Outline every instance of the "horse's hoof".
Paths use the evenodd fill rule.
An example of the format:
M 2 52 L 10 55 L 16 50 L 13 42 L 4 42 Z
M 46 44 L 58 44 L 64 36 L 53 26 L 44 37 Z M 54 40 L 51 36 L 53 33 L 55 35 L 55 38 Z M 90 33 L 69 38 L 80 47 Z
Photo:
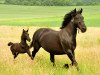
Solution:
M 32 58 L 31 56 L 31 60 L 34 60 L 33 56 Z
M 53 65 L 54 66 L 56 66 L 54 62 Z
M 63 66 L 68 69 L 70 67 L 68 66 L 70 65 L 66 64 Z

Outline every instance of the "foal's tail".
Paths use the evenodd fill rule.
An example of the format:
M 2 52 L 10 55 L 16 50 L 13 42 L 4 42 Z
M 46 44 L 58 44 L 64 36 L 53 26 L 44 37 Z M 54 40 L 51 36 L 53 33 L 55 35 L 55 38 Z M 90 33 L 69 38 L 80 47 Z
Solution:
M 9 46 L 13 45 L 13 43 L 11 42 L 9 42 L 8 45 Z

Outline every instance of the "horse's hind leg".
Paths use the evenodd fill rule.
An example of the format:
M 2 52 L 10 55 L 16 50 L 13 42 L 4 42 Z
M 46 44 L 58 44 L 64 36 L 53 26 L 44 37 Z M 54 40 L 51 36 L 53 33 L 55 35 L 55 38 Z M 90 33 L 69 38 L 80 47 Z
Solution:
M 54 67 L 55 65 L 55 63 L 54 54 L 50 53 L 50 59 L 53 64 Z
M 32 52 L 32 54 L 33 58 L 34 58 L 36 54 L 39 50 L 41 46 L 37 43 L 34 45 L 34 48 Z
M 14 60 L 18 55 L 19 53 L 13 53 L 14 57 Z
M 75 59 L 74 53 L 70 50 L 68 50 L 67 53 L 68 56 L 72 62 L 72 65 L 76 65 L 74 66 L 78 69 L 76 70 L 79 70 L 78 64 Z
M 16 58 L 18 54 L 15 52 L 14 53 L 11 49 L 11 51 L 13 55 L 14 59 Z
M 30 56 L 33 61 L 33 58 L 30 52 L 31 51 L 27 51 L 27 53 L 29 56 L 29 58 Z
M 36 54 L 39 50 L 39 47 L 38 49 L 34 48 L 34 51 L 33 49 L 32 54 L 33 58 L 34 58 Z

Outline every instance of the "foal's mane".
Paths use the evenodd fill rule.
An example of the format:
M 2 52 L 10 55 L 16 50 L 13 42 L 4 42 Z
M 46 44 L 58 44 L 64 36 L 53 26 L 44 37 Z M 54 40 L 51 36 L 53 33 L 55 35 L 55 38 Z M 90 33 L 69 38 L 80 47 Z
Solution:
M 73 17 L 74 15 L 75 17 L 76 11 L 76 7 L 75 9 L 71 11 L 64 16 L 64 21 L 63 19 L 62 26 L 59 28 L 62 29 L 66 26 L 67 26 L 69 22 L 70 22 Z

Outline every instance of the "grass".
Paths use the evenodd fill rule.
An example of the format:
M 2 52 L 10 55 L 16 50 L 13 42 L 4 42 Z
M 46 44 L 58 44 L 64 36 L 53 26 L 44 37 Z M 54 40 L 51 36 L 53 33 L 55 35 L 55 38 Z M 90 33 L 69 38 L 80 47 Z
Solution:
M 63 20 L 63 16 L 71 10 L 73 10 L 75 8 L 80 9 L 78 8 L 83 8 L 83 17 L 84 15 L 86 25 L 90 27 L 100 27 L 100 6 L 28 6 L 12 5 L 4 5 L 0 4 L 0 25 L 3 26 L 1 25 L 20 26 L 39 26 L 54 27 L 59 27 L 61 24 Z
M 10 5 L 6 5 L 0 4 L 0 45 L 0 75 L 100 75 L 100 35 L 100 27 L 100 6 L 28 6 Z M 81 31 L 78 35 L 77 33 L 77 47 L 75 51 L 76 57 L 76 59 L 79 65 L 80 70 L 81 68 L 81 73 L 77 72 L 78 71 L 74 68 L 76 67 L 70 67 L 68 70 L 62 67 L 66 63 L 70 64 L 71 63 L 69 59 L 66 55 L 61 56 L 57 56 L 55 57 L 56 65 L 57 66 L 53 67 L 52 64 L 49 59 L 49 53 L 48 53 L 41 48 L 39 52 L 37 54 L 33 62 L 30 58 L 29 58 L 27 54 L 20 55 L 14 60 L 10 50 L 7 44 L 9 41 L 16 42 L 20 42 L 20 36 L 23 28 L 25 29 L 29 28 L 30 29 L 29 31 L 30 37 L 32 37 L 34 32 L 39 28 L 42 27 L 50 27 L 56 30 L 60 30 L 58 28 L 61 24 L 64 15 L 74 8 L 80 9 L 78 8 L 83 8 L 83 15 L 85 18 L 85 23 L 88 27 L 88 29 L 86 33 L 82 34 Z M 29 42 L 28 44 L 30 44 Z M 32 52 L 32 49 L 31 50 Z
M 86 33 L 81 33 L 77 34 L 77 47 L 75 51 L 76 59 L 79 65 L 79 67 L 81 71 L 80 73 L 78 72 L 77 71 L 75 67 L 70 67 L 68 70 L 62 67 L 66 63 L 70 64 L 71 63 L 68 57 L 65 55 L 56 56 L 55 59 L 56 65 L 54 68 L 51 63 L 49 57 L 49 53 L 48 53 L 41 48 L 39 52 L 37 54 L 33 62 L 27 54 L 21 54 L 14 60 L 10 50 L 9 51 L 9 46 L 8 48 L 7 44 L 9 41 L 16 42 L 20 42 L 20 36 L 23 28 L 25 29 L 29 28 L 30 29 L 29 31 L 30 37 L 32 37 L 34 32 L 40 27 L 36 27 L 30 26 L 31 27 L 25 26 L 7 26 L 0 26 L 0 42 L 1 40 L 0 47 L 0 75 L 100 75 L 100 44 L 97 42 L 100 40 L 100 36 L 96 36 L 96 35 L 100 35 L 100 28 L 92 27 L 88 27 L 88 29 Z M 54 27 L 51 29 L 59 30 L 58 27 Z M 31 50 L 32 52 L 32 49 Z

